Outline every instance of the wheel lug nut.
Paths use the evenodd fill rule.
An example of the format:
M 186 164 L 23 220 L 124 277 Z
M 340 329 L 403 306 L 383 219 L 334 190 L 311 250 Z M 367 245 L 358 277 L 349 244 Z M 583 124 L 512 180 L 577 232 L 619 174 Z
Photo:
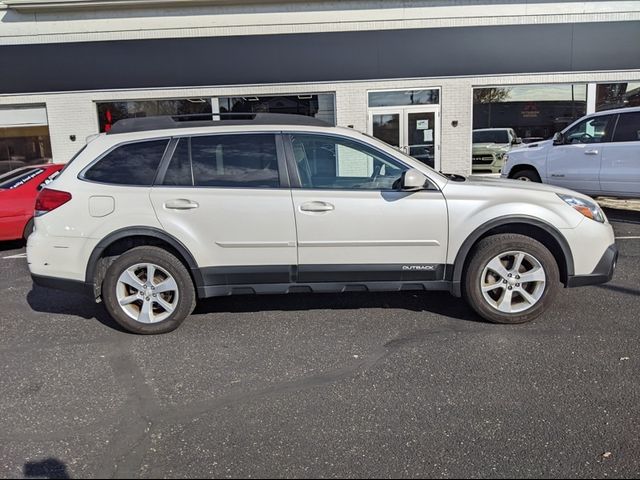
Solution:
M 520 287 L 520 283 L 516 283 L 516 287 Z
M 503 284 L 507 284 L 507 280 L 503 280 Z
M 509 272 L 508 277 L 512 277 L 512 274 L 510 273 Z
M 510 286 L 509 285 L 508 290 L 512 290 L 513 288 L 514 287 Z

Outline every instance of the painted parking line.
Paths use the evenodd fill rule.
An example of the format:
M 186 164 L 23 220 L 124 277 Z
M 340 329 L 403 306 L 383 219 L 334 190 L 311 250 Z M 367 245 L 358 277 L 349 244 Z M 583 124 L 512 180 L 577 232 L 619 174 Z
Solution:
M 27 254 L 25 253 L 21 253 L 23 254 L 19 254 L 10 256 L 3 257 L 3 259 L 12 259 L 27 258 Z
M 616 240 L 621 240 L 636 239 L 640 239 L 640 236 L 623 236 L 621 237 L 615 237 Z

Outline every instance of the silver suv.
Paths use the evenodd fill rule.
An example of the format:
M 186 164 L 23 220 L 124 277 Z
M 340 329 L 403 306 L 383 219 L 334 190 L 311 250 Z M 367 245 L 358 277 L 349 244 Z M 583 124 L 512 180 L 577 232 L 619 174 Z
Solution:
M 162 333 L 176 328 L 192 311 L 198 299 L 223 295 L 310 292 L 444 290 L 465 298 L 480 316 L 493 322 L 520 323 L 536 318 L 549 306 L 561 285 L 570 287 L 605 282 L 612 277 L 617 255 L 612 229 L 600 208 L 591 199 L 575 192 L 532 183 L 442 175 L 388 145 L 350 129 L 331 127 L 307 117 L 258 115 L 251 119 L 199 122 L 177 121 L 169 117 L 122 120 L 86 145 L 59 177 L 39 194 L 34 232 L 27 241 L 28 263 L 34 282 L 42 286 L 84 291 L 103 304 L 111 316 L 128 331 L 145 334 Z

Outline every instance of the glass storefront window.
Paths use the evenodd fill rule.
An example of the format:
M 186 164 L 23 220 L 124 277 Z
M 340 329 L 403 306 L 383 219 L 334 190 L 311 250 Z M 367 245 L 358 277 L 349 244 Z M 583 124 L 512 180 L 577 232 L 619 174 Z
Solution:
M 332 92 L 322 94 L 309 94 L 266 96 L 223 97 L 218 98 L 220 113 L 271 113 L 294 114 L 302 115 L 316 118 L 324 121 L 332 125 L 336 125 L 335 112 L 335 96 Z
M 629 82 L 602 84 L 596 85 L 596 111 L 620 108 L 635 107 L 640 106 L 640 81 Z
M 51 147 L 49 133 L 48 125 L 31 126 L 12 126 L 4 127 L 0 124 L 0 174 L 25 166 L 47 163 L 52 161 Z
M 206 119 L 206 114 L 212 113 L 212 106 L 210 98 L 192 98 L 186 99 L 138 100 L 111 102 L 101 102 L 97 103 L 100 132 L 108 132 L 116 121 L 127 118 L 167 115 L 203 115 L 202 119 Z
M 520 85 L 479 88 L 474 89 L 473 124 L 473 129 L 498 128 L 512 128 L 525 143 L 550 138 L 555 133 L 586 114 L 586 84 L 545 84 L 543 85 Z
M 368 107 L 403 106 L 418 105 L 439 104 L 439 89 L 429 89 L 425 90 L 408 90 L 394 91 L 368 92 Z

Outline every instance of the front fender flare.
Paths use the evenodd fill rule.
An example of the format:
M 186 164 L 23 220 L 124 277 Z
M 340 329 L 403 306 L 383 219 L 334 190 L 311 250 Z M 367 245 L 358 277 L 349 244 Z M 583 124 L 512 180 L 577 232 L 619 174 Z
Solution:
M 572 252 L 566 239 L 559 230 L 552 225 L 546 222 L 534 217 L 519 215 L 513 216 L 506 216 L 493 219 L 476 228 L 466 239 L 458 251 L 453 265 L 449 265 L 446 274 L 446 279 L 452 282 L 452 294 L 456 296 L 461 296 L 461 285 L 463 272 L 469 253 L 478 240 L 483 237 L 486 233 L 496 228 L 507 226 L 511 224 L 524 224 L 539 228 L 551 235 L 561 248 L 564 259 L 568 278 L 574 275 L 574 265 Z

